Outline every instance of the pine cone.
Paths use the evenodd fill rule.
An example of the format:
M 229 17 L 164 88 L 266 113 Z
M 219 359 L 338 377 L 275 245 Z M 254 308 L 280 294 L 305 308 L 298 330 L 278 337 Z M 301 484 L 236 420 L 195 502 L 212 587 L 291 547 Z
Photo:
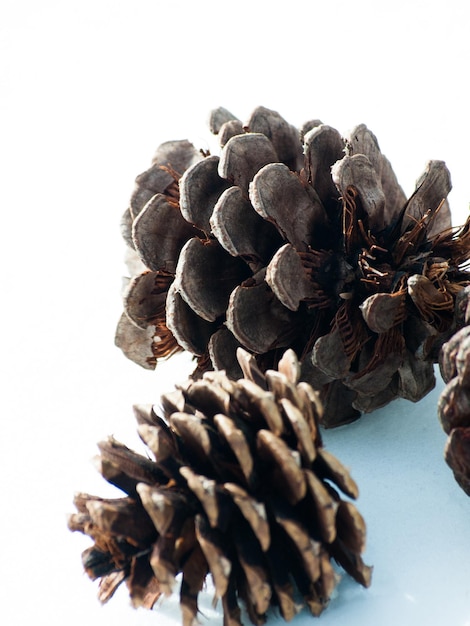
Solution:
M 92 579 L 100 579 L 99 599 L 105 603 L 123 581 L 127 583 L 134 606 L 152 607 L 161 594 L 170 594 L 177 575 L 182 574 L 180 597 L 184 626 L 195 624 L 198 594 L 208 573 L 212 575 L 216 596 L 222 600 L 225 625 L 241 625 L 239 599 L 244 605 L 253 624 L 264 623 L 268 609 L 276 605 L 287 621 L 300 609 L 299 596 L 315 616 L 323 612 L 339 577 L 330 560 L 335 559 L 360 585 L 370 585 L 371 570 L 360 557 L 365 543 L 365 521 L 352 503 L 341 499 L 336 487 L 352 499 L 358 496 L 358 488 L 343 465 L 323 448 L 318 428 L 319 398 L 309 385 L 298 381 L 300 366 L 292 350 L 287 351 L 279 363 L 279 371 L 260 372 L 252 355 L 239 348 L 240 366 L 246 376 L 234 383 L 222 372 L 206 372 L 200 380 L 189 381 L 161 399 L 165 418 L 160 418 L 151 408 L 135 407 L 140 436 L 155 456 L 155 461 L 137 454 L 113 439 L 99 443 L 101 475 L 128 495 L 110 500 L 79 493 L 74 500 L 78 513 L 69 516 L 69 529 L 89 534 L 95 544 L 82 555 L 85 570 Z
M 144 367 L 154 367 L 157 361 L 182 347 L 198 357 L 196 376 L 209 368 L 223 369 L 234 379 L 242 374 L 234 354 L 240 345 L 254 354 L 261 371 L 275 367 L 283 350 L 290 346 L 302 362 L 302 379 L 322 390 L 325 411 L 322 424 L 330 427 L 356 419 L 362 411 L 370 411 L 400 396 L 416 402 L 435 386 L 433 363 L 452 323 L 456 295 L 469 281 L 469 273 L 462 266 L 470 257 L 470 222 L 460 229 L 452 229 L 447 195 L 451 188 L 450 175 L 443 161 L 430 161 L 408 201 L 399 185 L 388 160 L 381 154 L 376 137 L 363 125 L 358 126 L 344 140 L 336 130 L 314 119 L 298 131 L 275 112 L 261 107 L 255 110 L 245 126 L 224 108 L 212 113 L 211 129 L 220 136 L 221 157 L 198 154 L 188 142 L 173 143 L 174 154 L 158 155 L 152 168 L 137 179 L 137 185 L 125 223 L 125 236 L 147 268 L 132 279 L 125 298 L 125 312 L 118 328 L 117 345 Z
M 470 496 L 470 288 L 466 287 L 459 295 L 457 306 L 456 318 L 457 326 L 463 324 L 442 348 L 439 362 L 441 373 L 446 385 L 438 400 L 438 412 L 441 424 L 444 430 L 448 435 L 444 454 L 446 461 L 453 471 L 456 480 L 466 494 Z

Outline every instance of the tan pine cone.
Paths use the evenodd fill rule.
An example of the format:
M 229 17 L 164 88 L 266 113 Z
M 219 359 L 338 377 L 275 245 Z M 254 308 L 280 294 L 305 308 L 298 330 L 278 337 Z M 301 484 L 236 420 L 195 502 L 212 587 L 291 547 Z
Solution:
M 456 480 L 466 494 L 470 496 L 470 288 L 467 287 L 459 296 L 457 305 L 456 322 L 457 326 L 462 325 L 442 347 L 439 364 L 443 379 L 447 383 L 438 401 L 438 412 L 441 424 L 448 436 L 444 454 L 446 461 L 453 471 Z
M 149 407 L 135 407 L 139 433 L 154 458 L 140 456 L 112 438 L 99 444 L 101 472 L 105 479 L 120 488 L 126 495 L 116 499 L 105 499 L 80 493 L 74 498 L 78 512 L 70 516 L 69 529 L 89 534 L 95 544 L 81 555 L 85 569 L 91 579 L 100 579 L 99 598 L 105 603 L 123 581 L 127 584 L 133 605 L 151 608 L 160 596 L 173 591 L 177 574 L 181 574 L 180 599 L 184 626 L 196 624 L 198 595 L 209 572 L 212 576 L 216 597 L 221 599 L 225 625 L 240 625 L 240 601 L 254 624 L 264 624 L 269 608 L 275 606 L 288 621 L 306 604 L 314 616 L 320 614 L 328 603 L 339 576 L 331 561 L 335 560 L 361 585 L 369 586 L 372 571 L 362 560 L 366 532 L 364 520 L 350 500 L 342 500 L 338 490 L 355 499 L 359 490 L 345 467 L 322 447 L 317 418 L 322 409 L 317 393 L 306 383 L 298 381 L 300 366 L 292 350 L 287 351 L 279 362 L 279 371 L 261 372 L 248 352 L 239 348 L 238 355 L 245 377 L 234 383 L 222 372 L 207 372 L 199 381 L 190 381 L 162 397 L 163 418 Z
M 225 109 L 218 109 L 211 115 L 211 129 L 220 137 L 221 157 L 197 153 L 188 142 L 172 142 L 169 150 L 160 149 L 151 169 L 139 177 L 125 222 L 125 237 L 147 269 L 133 277 L 125 296 L 125 312 L 119 324 L 116 341 L 126 354 L 145 367 L 154 367 L 157 361 L 183 348 L 198 357 L 197 375 L 208 369 L 224 369 L 233 379 L 241 374 L 235 355 L 239 345 L 253 353 L 262 371 L 275 367 L 283 351 L 290 346 L 302 362 L 302 378 L 321 391 L 325 407 L 323 425 L 332 426 L 347 422 L 400 396 L 418 402 L 435 384 L 433 365 L 452 324 L 456 295 L 470 280 L 464 265 L 470 256 L 470 222 L 460 229 L 452 229 L 446 197 L 451 188 L 450 175 L 443 161 L 430 161 L 408 200 L 371 131 L 359 124 L 345 139 L 333 128 L 314 119 L 298 131 L 275 112 L 259 106 L 244 125 Z

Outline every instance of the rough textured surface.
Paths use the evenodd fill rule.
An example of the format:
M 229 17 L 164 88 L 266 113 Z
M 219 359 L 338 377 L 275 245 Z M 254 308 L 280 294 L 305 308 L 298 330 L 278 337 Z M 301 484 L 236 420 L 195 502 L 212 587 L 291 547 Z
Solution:
M 240 345 L 254 354 L 261 371 L 275 367 L 284 348 L 291 347 L 302 362 L 302 377 L 321 391 L 325 406 L 323 424 L 329 427 L 348 422 L 400 396 L 417 402 L 435 385 L 432 364 L 437 361 L 440 347 L 452 333 L 459 295 L 470 279 L 466 264 L 470 256 L 470 225 L 452 229 L 446 197 L 451 187 L 449 172 L 442 161 L 430 161 L 408 201 L 399 185 L 387 158 L 381 152 L 376 136 L 362 123 L 346 136 L 315 119 L 297 130 L 274 111 L 259 106 L 244 123 L 223 108 L 212 112 L 209 124 L 220 140 L 221 156 L 200 154 L 187 142 L 172 142 L 157 151 L 157 158 L 150 171 L 138 177 L 130 208 L 122 222 L 125 241 L 134 246 L 146 268 L 169 277 L 166 291 L 146 295 L 139 290 L 145 310 L 145 323 L 135 317 L 135 297 L 125 297 L 125 310 L 130 322 L 139 325 L 141 341 L 148 326 L 156 328 L 147 351 L 126 349 L 126 353 L 148 368 L 180 347 L 191 351 L 198 359 L 195 378 L 213 367 L 237 374 L 235 351 Z M 119 345 L 125 344 L 121 331 Z M 149 308 L 155 302 L 155 315 Z M 171 155 L 180 169 L 172 165 Z
M 443 346 L 441 351 L 439 364 L 442 376 L 447 383 L 439 398 L 438 411 L 441 424 L 448 437 L 444 452 L 446 461 L 453 471 L 456 481 L 470 497 L 470 324 L 470 318 L 468 305 L 470 301 L 470 288 L 467 287 L 461 295 L 458 304 L 458 310 L 456 314 L 456 325 L 466 324 L 459 328 Z
M 352 501 L 342 499 L 340 491 L 350 499 L 358 498 L 358 487 L 343 464 L 323 447 L 318 422 L 323 408 L 319 396 L 306 382 L 299 382 L 300 366 L 292 349 L 285 353 L 279 363 L 279 371 L 269 370 L 263 374 L 250 354 L 239 348 L 239 363 L 244 377 L 235 382 L 221 372 L 207 372 L 199 381 L 189 381 L 162 397 L 163 418 L 151 407 L 135 406 L 139 434 L 154 457 L 143 457 L 113 439 L 100 443 L 99 468 L 104 478 L 124 492 L 123 498 L 106 499 L 81 493 L 74 498 L 77 512 L 69 517 L 69 529 L 87 534 L 95 543 L 82 554 L 84 569 L 92 580 L 100 579 L 99 599 L 106 603 L 121 583 L 126 582 L 133 605 L 151 608 L 160 596 L 171 594 L 181 573 L 180 600 L 183 626 L 193 626 L 198 612 L 198 595 L 208 574 L 212 575 L 216 597 L 221 600 L 225 624 L 240 625 L 240 604 L 244 605 L 252 624 L 264 624 L 268 608 L 275 606 L 288 621 L 304 606 L 317 616 L 326 608 L 339 577 L 332 565 L 333 559 L 362 586 L 370 585 L 372 569 L 361 560 L 367 534 L 364 520 Z

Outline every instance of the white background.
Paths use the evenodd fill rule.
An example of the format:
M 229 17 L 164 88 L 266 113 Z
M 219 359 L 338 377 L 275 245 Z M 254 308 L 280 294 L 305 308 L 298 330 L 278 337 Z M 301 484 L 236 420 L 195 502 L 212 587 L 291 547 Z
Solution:
M 1 496 L 0 535 L 0 620 L 4 625 L 123 624 L 178 624 L 173 598 L 162 607 L 162 616 L 129 607 L 125 588 L 103 609 L 95 598 L 96 588 L 81 571 L 80 551 L 89 545 L 86 538 L 67 532 L 66 520 L 75 490 L 87 490 L 100 495 L 114 493 L 95 472 L 91 461 L 98 441 L 111 433 L 130 446 L 137 446 L 131 407 L 134 402 L 154 402 L 192 369 L 186 356 L 159 365 L 156 372 L 145 372 L 126 360 L 113 344 L 114 327 L 120 313 L 120 277 L 123 271 L 119 221 L 133 187 L 134 176 L 146 168 L 159 142 L 189 137 L 204 147 L 208 142 L 207 113 L 221 104 L 243 119 L 259 104 L 278 110 L 292 124 L 316 117 L 344 132 L 363 121 L 374 131 L 408 195 L 429 158 L 446 160 L 455 186 L 450 196 L 455 224 L 465 220 L 470 199 L 469 48 L 469 16 L 464 0 L 371 2 L 360 1 L 232 2 L 165 0 L 0 0 L 0 121 L 1 389 L 0 440 Z M 362 491 L 358 505 L 368 524 L 368 548 L 364 559 L 375 566 L 372 587 L 366 591 L 345 579 L 319 624 L 341 626 L 470 625 L 470 500 L 459 490 L 441 456 L 445 438 L 437 420 L 436 407 L 441 381 L 434 392 L 418 405 L 398 401 L 350 426 L 325 434 L 327 447 L 349 466 Z M 220 612 L 202 623 L 221 625 Z M 294 619 L 295 626 L 311 621 L 305 613 Z

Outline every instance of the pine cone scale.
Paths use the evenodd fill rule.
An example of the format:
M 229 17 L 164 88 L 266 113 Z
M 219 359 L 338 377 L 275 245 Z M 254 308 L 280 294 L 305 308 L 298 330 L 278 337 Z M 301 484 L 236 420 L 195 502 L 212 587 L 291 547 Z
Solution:
M 193 626 L 197 621 L 198 609 L 197 600 L 199 592 L 202 590 L 206 574 L 207 568 L 205 557 L 199 545 L 197 544 L 184 564 L 182 568 L 182 574 L 183 572 L 180 594 L 180 603 L 182 610 L 182 622 L 183 626 Z
M 216 593 L 219 598 L 223 598 L 226 595 L 232 569 L 232 563 L 224 549 L 223 535 L 216 529 L 211 527 L 202 515 L 197 515 L 195 521 L 196 537 L 208 563 L 213 579 Z
M 224 490 L 230 495 L 241 513 L 250 526 L 263 552 L 265 552 L 269 549 L 271 542 L 271 537 L 269 524 L 267 518 L 266 508 L 263 502 L 260 502 L 250 497 L 248 493 L 242 489 L 239 485 L 231 483 L 225 483 L 223 486 Z
M 258 431 L 257 440 L 257 447 L 261 458 L 273 466 L 273 472 L 279 476 L 279 488 L 290 503 L 295 504 L 305 497 L 306 493 L 306 483 L 302 472 L 295 457 L 284 442 L 269 431 L 262 429 Z M 281 472 L 277 469 L 281 467 Z
M 229 183 L 218 175 L 219 163 L 220 159 L 216 156 L 209 156 L 194 165 L 185 172 L 179 182 L 180 202 L 181 211 L 182 215 L 188 224 L 194 224 L 202 231 L 206 233 L 210 233 L 210 218 L 216 203 L 218 199 L 227 188 L 229 188 Z
M 336 527 L 336 515 L 338 504 L 331 496 L 320 480 L 316 477 L 314 473 L 309 470 L 305 470 L 305 476 L 310 495 L 313 501 L 312 511 L 318 525 L 321 538 L 328 543 L 332 543 L 336 537 L 337 530 Z

